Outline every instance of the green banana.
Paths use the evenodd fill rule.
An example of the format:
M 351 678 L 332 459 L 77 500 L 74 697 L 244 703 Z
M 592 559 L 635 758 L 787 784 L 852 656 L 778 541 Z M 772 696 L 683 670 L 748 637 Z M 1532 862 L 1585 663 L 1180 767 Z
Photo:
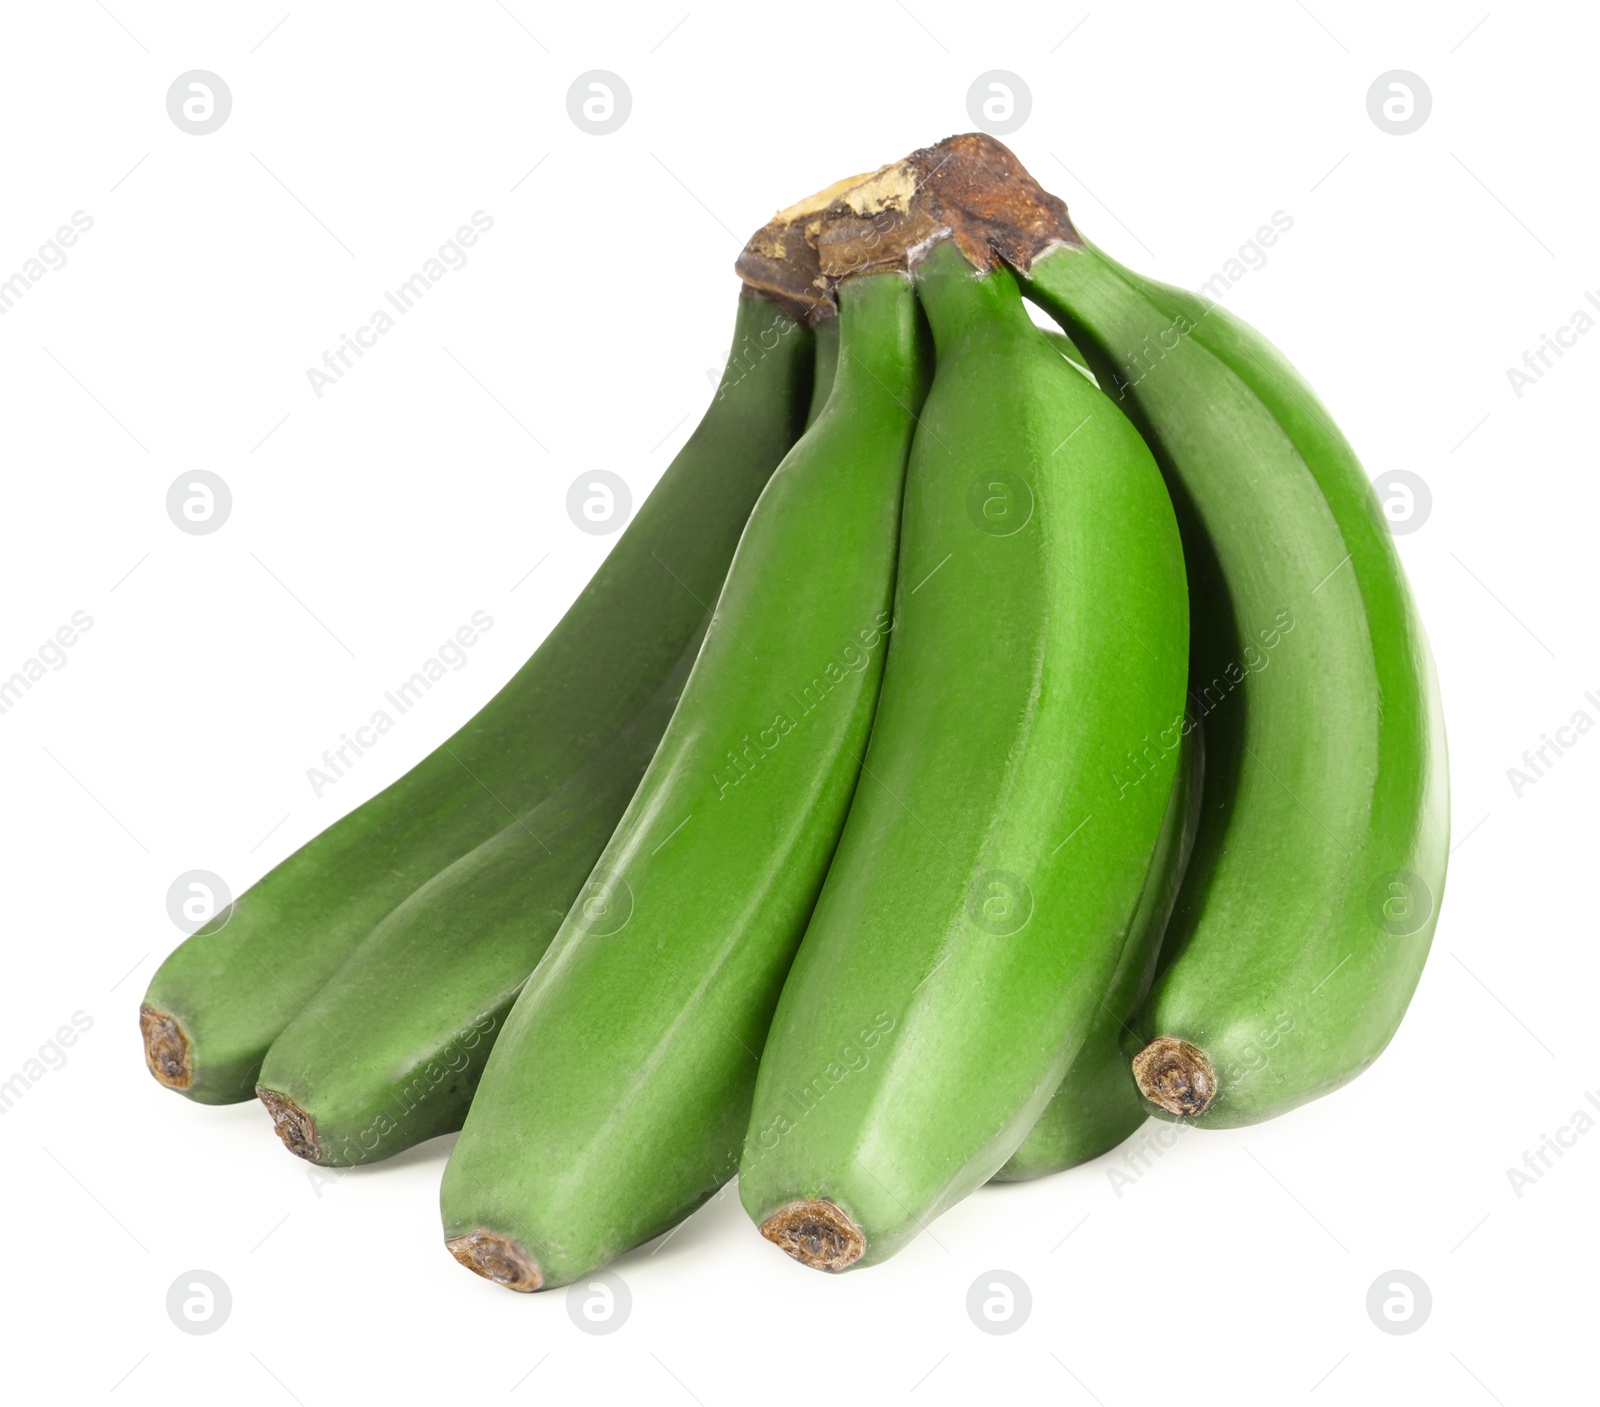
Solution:
M 383 920 L 280 1034 L 266 1054 L 256 1090 L 289 1150 L 318 1164 L 345 1166 L 374 1161 L 461 1127 L 485 1062 L 516 997 L 581 891 L 664 732 L 700 642 L 696 640 L 652 700 L 604 752 L 548 798 L 424 884 Z
M 876 274 L 845 282 L 840 294 L 840 359 L 827 407 L 773 476 L 744 531 L 706 642 L 661 745 L 589 883 L 594 903 L 575 905 L 514 1007 L 490 1059 L 444 1177 L 440 1207 L 447 1247 L 470 1270 L 524 1292 L 571 1282 L 681 1220 L 733 1175 L 766 1026 L 848 809 L 876 698 L 889 631 L 901 486 L 925 364 L 914 295 L 904 276 Z
M 579 598 L 528 662 L 469 723 L 404 776 L 291 855 L 174 951 L 154 976 L 139 1013 L 147 1063 L 157 1081 L 203 1103 L 227 1103 L 251 1098 L 263 1056 L 278 1035 L 375 926 L 411 893 L 544 798 L 611 745 L 622 725 L 638 714 L 706 624 L 706 602 L 715 599 L 752 504 L 798 432 L 811 388 L 812 334 L 767 297 L 748 290 L 740 297 L 734 344 L 723 382 L 705 417 Z
M 1154 983 L 1129 1047 L 1136 1082 L 1159 1114 L 1220 1128 L 1247 1125 L 1280 1113 L 1349 1081 L 1377 1057 L 1394 1033 L 1419 979 L 1442 899 L 1448 848 L 1448 784 L 1443 720 L 1432 660 L 1397 554 L 1366 474 L 1324 407 L 1275 347 L 1221 307 L 1134 274 L 1076 235 L 1034 262 L 1023 280 L 1028 295 L 1059 319 L 1156 453 L 1181 518 L 1194 612 L 1189 719 L 1205 723 L 1207 754 L 1206 807 Z
M 836 371 L 840 341 L 838 316 L 820 315 L 811 324 L 815 342 L 815 359 L 811 398 L 805 424 L 808 429 L 816 422 L 826 405 Z
M 1097 379 L 1087 365 L 1078 349 L 1064 333 L 1049 328 L 1043 329 L 1045 337 L 1061 354 L 1074 369 L 1092 384 L 1098 386 Z
M 1085 1037 L 1114 970 L 1157 843 L 1175 777 L 1175 755 L 1158 756 L 1140 776 L 1125 761 L 1143 736 L 1174 724 L 1183 711 L 1188 611 L 1178 531 L 1158 471 L 1135 431 L 1108 400 L 1071 371 L 1025 312 L 1015 280 L 1002 264 L 980 274 L 954 241 L 944 240 L 916 264 L 917 290 L 935 336 L 937 366 L 908 467 L 894 635 L 861 783 L 819 901 L 787 982 L 763 1054 L 740 1174 L 741 1200 L 766 1237 L 806 1264 L 833 1271 L 880 1261 L 1004 1164 L 1037 1121 Z M 938 192 L 913 170 L 899 185 Z
M 992 1180 L 999 1182 L 1022 1181 L 1069 1169 L 1105 1154 L 1133 1134 L 1148 1118 L 1149 1109 L 1131 1080 L 1121 1044 L 1126 1027 L 1149 991 L 1164 934 L 1187 863 L 1199 818 L 1202 794 L 1203 746 L 1198 728 L 1181 740 L 1177 777 L 1151 864 L 1116 972 L 1070 1069 L 1026 1139 Z

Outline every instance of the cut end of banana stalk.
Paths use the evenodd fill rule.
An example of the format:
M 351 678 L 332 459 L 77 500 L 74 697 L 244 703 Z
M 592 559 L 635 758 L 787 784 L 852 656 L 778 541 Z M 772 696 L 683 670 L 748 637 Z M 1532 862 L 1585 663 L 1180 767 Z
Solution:
M 272 1117 L 276 1132 L 290 1152 L 313 1163 L 319 1163 L 323 1157 L 313 1118 L 295 1102 L 275 1091 L 257 1085 L 255 1092 Z
M 515 1242 L 496 1233 L 480 1229 L 446 1242 L 446 1248 L 458 1262 L 475 1273 L 495 1283 L 519 1292 L 529 1293 L 540 1290 L 543 1285 L 543 1276 L 536 1262 Z
M 735 267 L 747 285 L 769 295 L 802 321 L 815 322 L 835 311 L 835 290 L 842 279 L 862 273 L 908 272 L 932 246 L 950 239 L 981 273 L 1001 260 L 1025 272 L 1040 255 L 1059 245 L 1082 245 L 1063 202 L 1039 186 L 1008 148 L 985 133 L 954 135 L 867 175 L 848 178 L 781 212 L 751 238 Z
M 788 1204 L 767 1218 L 759 1227 L 761 1235 L 801 1263 L 815 1269 L 830 1272 L 843 1271 L 859 1260 L 866 1248 L 865 1236 L 853 1221 L 835 1204 L 825 1199 L 807 1199 Z
M 147 1005 L 141 1005 L 139 1019 L 147 1066 L 158 1082 L 171 1089 L 185 1092 L 193 1081 L 189 1042 L 178 1021 L 170 1015 Z
M 1132 1060 L 1133 1075 L 1143 1097 L 1174 1116 L 1189 1118 L 1205 1113 L 1215 1097 L 1217 1086 L 1214 1070 L 1205 1052 L 1187 1041 L 1170 1037 L 1157 1037 L 1137 1053 Z
M 871 180 L 880 173 L 869 173 L 843 179 L 775 214 L 747 243 L 736 262 L 736 271 L 747 286 L 773 299 L 797 321 L 814 324 L 834 315 L 838 307 L 826 279 L 822 278 L 816 252 L 807 239 L 807 226 L 848 191 Z

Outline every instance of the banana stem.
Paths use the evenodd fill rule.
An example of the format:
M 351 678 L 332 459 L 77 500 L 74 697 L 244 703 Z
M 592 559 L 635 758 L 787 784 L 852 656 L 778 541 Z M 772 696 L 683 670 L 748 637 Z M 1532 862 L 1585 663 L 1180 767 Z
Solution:
M 814 326 L 815 345 L 813 387 L 805 423 L 807 430 L 817 420 L 826 404 L 833 386 L 840 350 L 840 324 L 837 316 L 829 315 L 819 319 Z

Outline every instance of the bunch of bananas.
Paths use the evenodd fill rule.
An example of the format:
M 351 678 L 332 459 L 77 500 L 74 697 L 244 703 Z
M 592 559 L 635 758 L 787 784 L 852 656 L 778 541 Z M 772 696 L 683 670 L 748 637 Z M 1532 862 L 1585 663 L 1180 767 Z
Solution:
M 166 959 L 140 1009 L 148 1065 L 160 1083 L 206 1103 L 261 1098 L 291 1151 L 324 1165 L 362 1164 L 460 1128 L 440 1194 L 447 1248 L 479 1275 L 524 1292 L 569 1283 L 678 1223 L 732 1177 L 763 1235 L 806 1264 L 833 1272 L 886 1259 L 941 1211 L 989 1180 L 1032 1178 L 1098 1157 L 1150 1116 L 1230 1128 L 1278 1115 L 1358 1075 L 1389 1042 L 1418 982 L 1442 896 L 1449 835 L 1444 730 L 1429 650 L 1382 515 L 1355 455 L 1310 390 L 1266 341 L 1220 307 L 1131 273 L 1094 247 L 999 142 L 954 137 L 781 212 L 748 243 L 729 367 L 706 416 L 567 616 L 504 690 L 435 754 L 281 864 Z M 1064 329 L 1042 333 L 1025 298 Z

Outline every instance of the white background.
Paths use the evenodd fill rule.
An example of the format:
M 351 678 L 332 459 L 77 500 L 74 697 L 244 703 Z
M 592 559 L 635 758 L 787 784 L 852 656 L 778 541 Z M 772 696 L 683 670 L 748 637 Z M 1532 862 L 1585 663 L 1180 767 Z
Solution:
M 1600 287 L 1592 93 L 1598 33 L 1592 9 L 1355 3 L 1000 7 L 946 3 L 660 8 L 336 4 L 300 9 L 117 1 L 6 10 L 4 279 L 81 209 L 94 227 L 0 319 L 6 459 L 0 674 L 9 675 L 79 609 L 95 624 L 0 723 L 8 963 L 3 1078 L 81 1010 L 93 1027 L 4 1114 L 6 1378 L 57 1400 L 347 1403 L 376 1397 L 658 1401 L 977 1400 L 997 1387 L 1066 1402 L 1541 1402 L 1589 1392 L 1599 1131 L 1587 1134 L 1518 1198 L 1506 1174 L 1595 1091 L 1594 733 L 1517 798 L 1506 771 L 1600 687 L 1593 617 L 1597 332 L 1518 398 L 1505 372 Z M 181 871 L 214 869 L 239 889 L 437 745 L 531 653 L 615 539 L 578 533 L 563 504 L 580 471 L 614 469 L 643 497 L 696 421 L 729 338 L 740 242 L 780 204 L 971 125 L 967 89 L 984 70 L 1012 70 L 1032 91 L 1031 118 L 1006 140 L 1096 242 L 1139 270 L 1195 288 L 1280 210 L 1294 226 L 1224 301 L 1274 339 L 1317 387 L 1375 474 L 1405 468 L 1431 486 L 1432 517 L 1399 542 L 1437 654 L 1450 731 L 1456 854 L 1432 959 L 1403 1030 L 1371 1074 L 1266 1127 L 1182 1136 L 1118 1195 L 1119 1155 L 1034 1185 L 984 1190 L 888 1265 L 835 1279 L 803 1271 L 757 1237 L 732 1194 L 621 1264 L 632 1316 L 606 1338 L 575 1329 L 564 1292 L 517 1297 L 467 1275 L 441 1249 L 435 1195 L 447 1141 L 334 1180 L 286 1156 L 258 1105 L 200 1108 L 157 1088 L 141 1065 L 135 1008 L 155 965 L 178 940 L 164 897 Z M 305 771 L 479 608 L 495 623 L 455 672 L 319 800 Z M 304 373 L 480 208 L 495 222 L 459 268 L 319 400 Z M 214 536 L 184 536 L 165 515 L 168 484 L 200 468 L 230 484 L 233 516 Z M 165 1311 L 168 1285 L 194 1267 L 224 1278 L 233 1313 L 211 1336 L 180 1334 Z M 586 135 L 566 115 L 571 80 L 596 67 L 624 77 L 634 110 L 614 135 Z M 193 67 L 220 73 L 234 96 L 228 123 L 198 138 L 167 117 L 167 87 Z M 1421 74 L 1435 106 L 1419 132 L 1393 137 L 1367 117 L 1367 88 L 1391 68 Z M 1407 1337 L 1379 1333 L 1365 1311 L 1369 1285 L 1399 1267 L 1431 1287 L 1432 1317 Z M 996 1267 L 1026 1280 L 1033 1312 L 1013 1335 L 981 1334 L 966 1315 L 968 1286 Z

